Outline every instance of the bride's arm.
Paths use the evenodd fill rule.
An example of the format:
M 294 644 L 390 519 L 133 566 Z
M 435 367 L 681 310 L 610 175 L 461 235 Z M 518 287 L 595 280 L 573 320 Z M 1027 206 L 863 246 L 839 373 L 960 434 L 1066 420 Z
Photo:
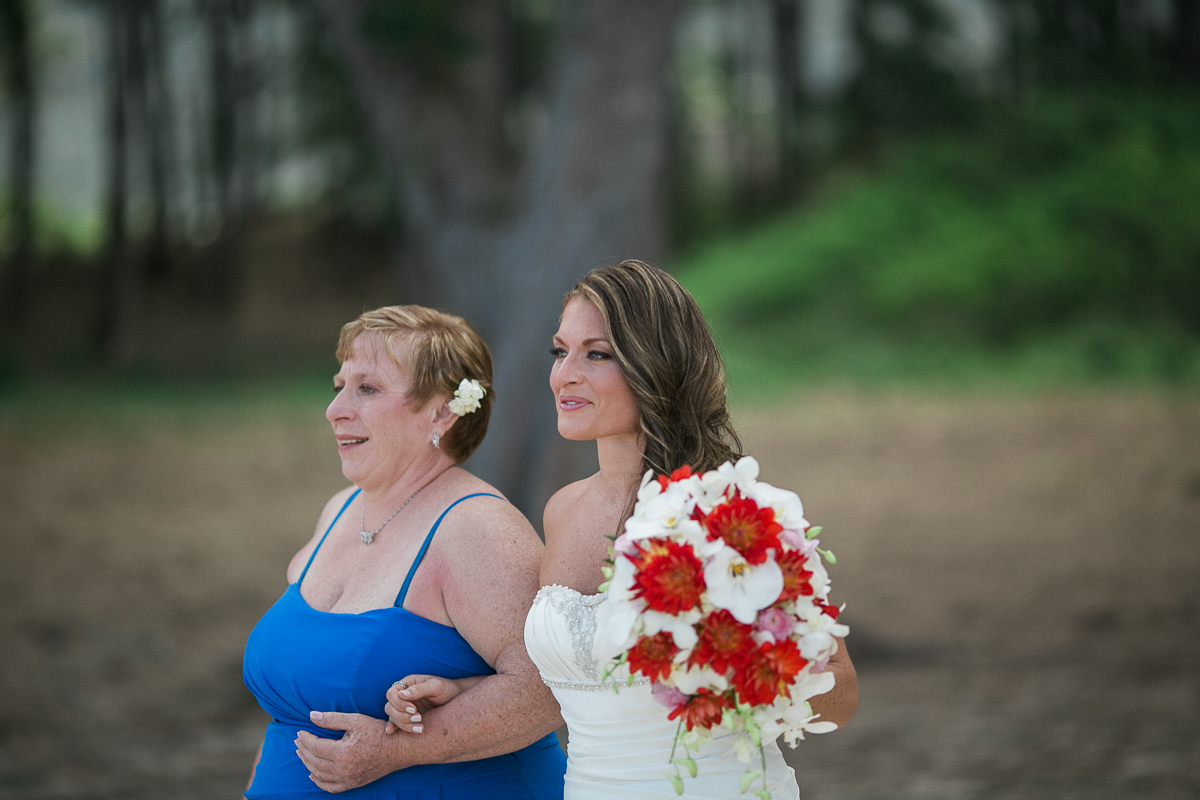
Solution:
M 833 673 L 835 680 L 835 686 L 830 692 L 810 698 L 809 702 L 814 714 L 819 714 L 821 720 L 833 722 L 841 729 L 854 716 L 858 703 L 858 694 L 856 673 L 847 651 L 844 639 L 837 638 L 838 650 L 829 660 L 827 670 Z

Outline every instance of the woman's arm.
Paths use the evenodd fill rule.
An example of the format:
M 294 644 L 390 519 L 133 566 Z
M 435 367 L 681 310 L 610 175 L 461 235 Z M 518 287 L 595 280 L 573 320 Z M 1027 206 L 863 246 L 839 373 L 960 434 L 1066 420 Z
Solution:
M 828 662 L 827 669 L 834 674 L 835 686 L 830 692 L 810 698 L 809 702 L 814 714 L 819 714 L 821 720 L 833 722 L 841 729 L 855 714 L 858 703 L 858 693 L 856 672 L 847 652 L 844 639 L 835 637 L 838 645 L 837 651 Z
M 384 732 L 390 735 L 398 730 L 418 734 L 423 733 L 422 713 L 446 704 L 463 692 L 475 686 L 487 676 L 479 675 L 455 680 L 429 675 L 408 675 L 392 685 L 385 694 L 388 700 L 384 710 L 389 720 Z
M 455 522 L 455 535 L 444 537 L 440 583 L 447 612 L 462 637 L 497 671 L 446 704 L 423 715 L 424 734 L 417 736 L 387 736 L 385 722 L 360 715 L 313 712 L 313 721 L 323 727 L 347 731 L 341 740 L 322 739 L 302 730 L 296 740 L 301 758 L 313 774 L 316 785 L 328 791 L 342 791 L 362 785 L 398 769 L 417 764 L 468 761 L 511 752 L 527 746 L 562 724 L 557 705 L 526 653 L 523 638 L 524 621 L 538 584 L 541 543 L 528 523 L 513 506 L 494 502 L 461 505 L 464 514 Z

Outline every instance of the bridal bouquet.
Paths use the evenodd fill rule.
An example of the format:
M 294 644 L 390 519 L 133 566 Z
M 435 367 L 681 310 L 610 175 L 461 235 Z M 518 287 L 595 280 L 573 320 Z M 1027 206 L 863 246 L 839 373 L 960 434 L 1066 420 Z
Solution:
M 652 680 L 652 694 L 679 723 L 671 759 L 674 772 L 668 776 L 679 794 L 683 792 L 682 768 L 695 778 L 697 766 L 691 756 L 719 724 L 735 732 L 737 757 L 748 766 L 740 784 L 743 793 L 761 777 L 764 788 L 755 794 L 769 800 L 763 744 L 782 734 L 793 748 L 806 733 L 825 733 L 837 725 L 816 719 L 807 700 L 834 688 L 834 677 L 825 667 L 838 646 L 833 636 L 846 636 L 849 628 L 837 622 L 840 609 L 828 603 L 829 579 L 821 557 L 834 564 L 833 554 L 819 548 L 819 528 L 808 525 L 799 496 L 757 480 L 759 464 L 748 456 L 699 476 L 686 467 L 655 479 L 649 471 L 639 487 L 635 511 L 614 543 L 614 564 L 606 569 L 610 622 L 627 635 L 623 652 L 609 664 L 608 675 L 621 664 L 628 664 L 630 683 L 638 673 Z M 757 748 L 761 769 L 751 762 Z

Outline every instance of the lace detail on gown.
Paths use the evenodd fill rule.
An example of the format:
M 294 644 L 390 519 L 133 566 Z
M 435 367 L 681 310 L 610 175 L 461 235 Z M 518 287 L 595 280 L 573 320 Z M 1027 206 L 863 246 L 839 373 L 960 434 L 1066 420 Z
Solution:
M 553 584 L 541 588 L 535 598 L 535 603 L 544 598 L 552 608 L 566 619 L 574 653 L 574 662 L 588 679 L 584 681 L 559 680 L 542 676 L 543 683 L 552 688 L 584 690 L 588 691 L 609 690 L 626 685 L 641 685 L 650 682 L 643 676 L 637 676 L 631 684 L 626 681 L 601 680 L 597 672 L 597 662 L 593 655 L 593 647 L 596 628 L 596 609 L 606 598 L 605 594 L 585 595 L 569 587 Z

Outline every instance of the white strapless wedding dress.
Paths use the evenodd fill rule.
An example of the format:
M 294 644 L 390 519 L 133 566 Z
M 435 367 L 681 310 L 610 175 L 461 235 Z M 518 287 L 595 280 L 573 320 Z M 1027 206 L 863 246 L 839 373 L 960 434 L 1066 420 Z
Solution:
M 614 693 L 614 680 L 602 682 L 603 664 L 619 653 L 620 642 L 605 641 L 605 595 L 583 595 L 570 588 L 554 585 L 540 589 L 525 622 L 525 645 L 544 682 L 553 690 L 569 732 L 565 800 L 674 800 L 677 796 L 668 777 L 677 722 L 668 720 L 668 710 L 652 699 L 649 682 L 640 675 L 632 687 L 625 687 L 626 668 L 613 675 L 620 690 Z M 694 755 L 698 770 L 697 778 L 684 777 L 684 798 L 739 798 L 739 783 L 746 768 L 733 754 L 734 735 L 724 728 L 714 728 L 714 739 Z M 798 800 L 799 792 L 793 770 L 786 764 L 776 742 L 766 743 L 767 784 L 775 800 Z M 762 789 L 761 778 L 750 790 Z

